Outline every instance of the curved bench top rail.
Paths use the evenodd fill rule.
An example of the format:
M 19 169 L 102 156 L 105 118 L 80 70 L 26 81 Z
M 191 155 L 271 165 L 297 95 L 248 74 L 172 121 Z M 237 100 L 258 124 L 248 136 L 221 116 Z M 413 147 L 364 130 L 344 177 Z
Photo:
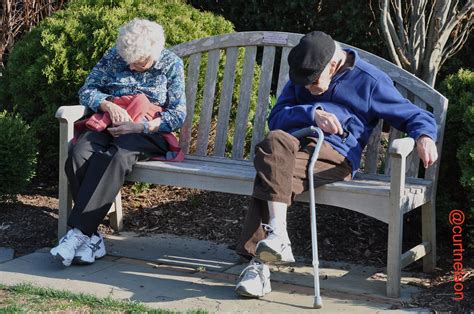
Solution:
M 223 49 L 231 47 L 258 46 L 292 47 L 298 43 L 303 34 L 283 32 L 260 31 L 242 32 L 219 35 L 198 39 L 177 45 L 169 48 L 181 57 L 186 57 L 196 53 L 200 53 L 215 49 Z M 446 98 L 423 81 L 407 71 L 382 58 L 361 49 L 342 43 L 340 43 L 343 48 L 350 48 L 356 50 L 362 58 L 386 72 L 391 78 L 434 108 L 436 112 L 446 112 L 448 102 Z

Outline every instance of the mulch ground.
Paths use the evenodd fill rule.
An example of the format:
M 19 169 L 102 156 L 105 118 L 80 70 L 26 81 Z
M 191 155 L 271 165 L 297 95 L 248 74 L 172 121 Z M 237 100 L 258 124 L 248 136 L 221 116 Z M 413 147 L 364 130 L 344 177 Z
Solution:
M 225 243 L 231 248 L 235 247 L 249 202 L 249 197 L 174 187 L 136 185 L 128 184 L 123 188 L 124 222 L 125 230 L 139 233 L 144 235 L 152 233 L 166 233 Z M 384 268 L 386 259 L 387 225 L 364 215 L 340 208 L 325 206 L 318 206 L 317 211 L 319 250 L 320 258 L 324 260 L 343 261 Z M 46 184 L 36 183 L 24 194 L 18 196 L 18 203 L 0 203 L 0 247 L 12 247 L 17 257 L 43 247 L 51 246 L 56 242 L 57 222 L 57 187 Z M 409 306 L 419 306 L 431 308 L 437 311 L 451 311 L 456 312 L 474 310 L 474 269 L 468 267 L 474 256 L 467 248 L 464 252 L 464 300 L 460 301 L 453 300 L 452 254 L 450 244 L 450 236 L 438 233 L 438 251 L 439 259 L 437 272 L 425 286 L 423 292 L 417 296 Z M 309 262 L 311 258 L 311 236 L 309 220 L 309 205 L 297 203 L 292 206 L 288 214 L 288 227 L 294 253 Z M 417 210 L 405 215 L 403 250 L 406 250 L 421 242 L 421 224 Z M 422 270 L 421 262 L 416 262 L 404 270 L 417 272 Z M 113 233 L 106 220 L 100 228 L 102 232 Z

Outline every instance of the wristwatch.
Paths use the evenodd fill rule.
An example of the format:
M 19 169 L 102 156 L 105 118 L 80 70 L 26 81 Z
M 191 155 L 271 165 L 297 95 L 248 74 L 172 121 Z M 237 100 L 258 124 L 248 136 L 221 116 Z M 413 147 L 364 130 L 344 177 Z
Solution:
M 145 120 L 142 123 L 144 128 L 143 131 L 144 134 L 150 134 L 151 132 L 150 133 L 150 128 L 149 121 Z

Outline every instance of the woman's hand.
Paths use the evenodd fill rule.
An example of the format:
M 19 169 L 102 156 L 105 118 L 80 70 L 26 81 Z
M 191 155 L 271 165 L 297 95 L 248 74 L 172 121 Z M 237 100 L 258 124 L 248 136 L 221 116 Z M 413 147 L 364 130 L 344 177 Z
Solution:
M 122 122 L 131 122 L 132 120 L 127 111 L 114 103 L 109 101 L 105 101 L 100 105 L 100 109 L 105 112 L 108 112 L 112 121 L 113 126 L 117 125 Z
M 127 122 L 121 122 L 117 123 L 114 127 L 111 127 L 107 129 L 111 134 L 111 135 L 115 137 L 126 134 L 133 133 L 143 133 L 144 131 L 144 127 L 143 123 L 138 123 L 130 121 L 125 121 Z M 149 132 L 152 133 L 158 130 L 161 123 L 161 118 L 159 117 L 149 121 Z
M 126 122 L 119 122 L 114 125 L 114 127 L 111 127 L 107 129 L 110 133 L 112 136 L 117 137 L 121 135 L 133 133 L 142 133 L 144 129 L 144 127 L 142 123 L 137 123 L 129 121 L 124 121 Z

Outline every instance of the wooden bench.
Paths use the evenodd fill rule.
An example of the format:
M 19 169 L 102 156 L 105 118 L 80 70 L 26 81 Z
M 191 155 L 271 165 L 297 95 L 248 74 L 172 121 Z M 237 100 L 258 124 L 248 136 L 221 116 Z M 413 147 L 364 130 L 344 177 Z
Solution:
M 292 33 L 258 31 L 228 34 L 199 39 L 170 48 L 187 62 L 186 79 L 187 117 L 180 133 L 180 143 L 186 154 L 185 161 L 180 163 L 152 161 L 139 162 L 127 179 L 131 181 L 184 187 L 251 196 L 255 171 L 251 161 L 255 144 L 264 138 L 271 93 L 275 93 L 272 83 L 276 86 L 276 96 L 280 93 L 288 78 L 287 54 L 303 35 Z M 439 162 L 425 171 L 423 178 L 417 178 L 420 163 L 411 138 L 399 138 L 404 135 L 396 129 L 384 132 L 381 120 L 373 133 L 364 154 L 363 168 L 352 181 L 329 184 L 316 190 L 317 203 L 342 207 L 365 214 L 388 224 L 387 295 L 391 297 L 399 297 L 401 269 L 422 257 L 424 270 L 428 272 L 433 271 L 436 260 L 435 201 Z M 447 109 L 447 99 L 416 77 L 385 60 L 362 50 L 352 47 L 359 52 L 361 57 L 386 72 L 394 81 L 401 94 L 410 99 L 417 105 L 434 113 L 438 127 L 438 148 L 440 157 Z M 73 134 L 73 123 L 88 112 L 83 106 L 68 106 L 59 108 L 56 114 L 60 124 L 60 156 L 58 237 L 67 232 L 67 219 L 72 203 L 67 180 L 63 170 L 68 150 Z M 422 215 L 422 243 L 402 254 L 403 214 L 421 206 Z M 254 120 L 248 117 L 254 73 L 258 66 L 260 78 L 256 89 L 258 94 Z M 193 125 L 198 87 L 199 71 L 206 71 L 198 123 Z M 122 210 L 119 194 L 111 210 L 111 220 L 115 229 L 122 229 Z M 220 103 L 216 103 L 216 86 L 219 61 L 225 55 L 225 69 L 220 90 Z M 239 54 L 245 50 L 241 80 L 235 80 L 235 69 Z M 245 135 L 249 124 L 253 126 L 250 148 L 245 145 Z M 298 197 L 298 201 L 308 201 L 308 194 L 304 193 Z M 237 103 L 231 101 L 233 92 L 237 92 L 239 99 Z M 229 133 L 233 134 L 231 145 L 227 145 Z M 210 133 L 214 135 L 212 148 L 209 144 Z M 237 111 L 231 116 L 231 108 Z M 240 90 L 235 90 L 240 82 Z M 341 43 L 343 48 L 349 46 Z

